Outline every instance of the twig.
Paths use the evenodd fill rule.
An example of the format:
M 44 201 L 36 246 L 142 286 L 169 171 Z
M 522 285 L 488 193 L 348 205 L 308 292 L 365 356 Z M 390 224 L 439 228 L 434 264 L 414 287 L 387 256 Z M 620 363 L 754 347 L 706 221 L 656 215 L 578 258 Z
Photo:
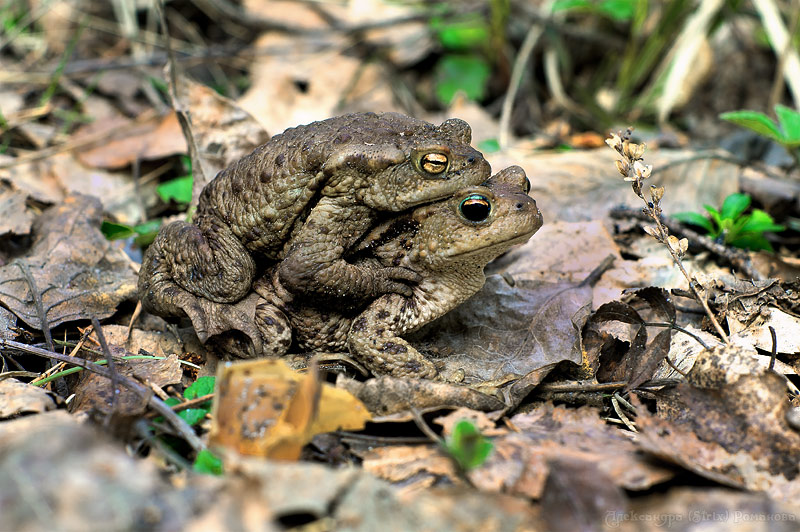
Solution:
M 634 432 L 638 432 L 638 431 L 631 421 L 624 413 L 620 407 L 620 401 L 621 397 L 618 392 L 614 392 L 611 398 L 612 405 L 615 411 L 619 418 L 622 422 L 630 431 Z
M 156 115 L 155 111 L 149 110 L 140 115 L 134 120 L 121 126 L 117 125 L 85 136 L 77 140 L 73 140 L 54 146 L 30 153 L 0 164 L 0 169 L 5 169 L 23 164 L 45 159 L 59 153 L 83 148 L 98 142 L 106 140 L 113 134 L 121 133 L 138 126 L 151 119 Z
M 47 317 L 47 313 L 44 307 L 41 295 L 38 289 L 28 266 L 24 263 L 20 261 L 14 261 L 24 276 L 29 288 L 40 322 L 40 326 L 45 338 L 47 346 L 50 351 L 54 351 L 54 345 Z
M 315 35 L 336 32 L 347 34 L 361 33 L 368 30 L 384 28 L 404 24 L 427 20 L 431 16 L 426 13 L 402 16 L 397 18 L 374 21 L 349 26 L 335 25 L 331 28 L 317 29 L 310 29 L 288 24 L 275 19 L 266 18 L 256 13 L 243 10 L 227 0 L 193 0 L 197 7 L 213 18 L 215 13 L 219 17 L 224 17 L 240 25 L 255 31 L 275 31 L 299 35 Z M 445 15 L 454 9 L 450 8 Z
M 108 368 L 111 375 L 112 395 L 111 400 L 110 409 L 105 418 L 105 425 L 109 426 L 116 404 L 117 397 L 119 393 L 119 375 L 115 360 L 109 348 L 100 324 L 96 317 L 92 315 L 91 322 L 107 361 Z
M 119 375 L 120 384 L 148 401 L 148 406 L 163 416 L 173 427 L 178 433 L 194 450 L 198 452 L 206 447 L 190 426 L 182 419 L 165 403 L 153 395 L 148 388 L 123 375 Z M 38 356 L 63 362 L 77 366 L 107 378 L 112 379 L 109 369 L 87 360 L 50 351 L 0 337 L 0 349 L 11 349 Z
M 623 388 L 628 384 L 627 381 L 617 381 L 606 383 L 583 382 L 565 383 L 549 383 L 541 384 L 534 389 L 534 394 L 573 392 L 611 392 Z M 682 381 L 674 379 L 659 379 L 645 382 L 636 388 L 643 389 L 655 388 L 679 384 Z
M 527 64 L 536 45 L 544 30 L 543 24 L 535 23 L 529 29 L 516 57 L 513 66 L 508 89 L 504 97 L 500 119 L 498 143 L 501 149 L 507 147 L 511 135 L 510 128 L 510 123 L 515 99 Z
M 667 216 L 661 216 L 661 223 L 668 228 L 670 232 L 682 235 L 690 239 L 693 244 L 697 244 L 716 255 L 725 259 L 742 273 L 745 277 L 756 280 L 763 280 L 763 276 L 753 266 L 749 255 L 745 252 L 716 242 L 712 239 L 698 233 L 679 222 Z M 617 219 L 632 218 L 648 222 L 652 219 L 650 215 L 639 210 L 625 207 L 618 207 L 610 210 L 610 216 Z
M 771 372 L 774 368 L 777 354 L 777 339 L 776 332 L 773 326 L 768 326 L 772 339 L 772 345 L 771 356 L 769 366 L 768 368 Z

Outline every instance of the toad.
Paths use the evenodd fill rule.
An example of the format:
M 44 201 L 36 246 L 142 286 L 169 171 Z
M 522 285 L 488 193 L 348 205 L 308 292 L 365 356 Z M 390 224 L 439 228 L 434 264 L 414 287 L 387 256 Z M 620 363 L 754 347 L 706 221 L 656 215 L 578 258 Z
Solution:
M 438 372 L 436 366 L 401 337 L 440 317 L 476 293 L 485 283 L 484 266 L 514 245 L 528 240 L 542 226 L 542 218 L 534 200 L 527 195 L 530 185 L 522 168 L 513 166 L 498 173 L 483 185 L 464 188 L 448 200 L 420 207 L 407 214 L 399 215 L 372 230 L 350 258 L 358 267 L 403 267 L 415 272 L 421 280 L 412 287 L 412 295 L 386 293 L 365 306 L 346 309 L 331 309 L 291 293 L 282 286 L 279 267 L 268 273 L 253 285 L 258 297 L 255 309 L 255 323 L 262 336 L 264 355 L 284 355 L 292 344 L 302 352 L 348 352 L 373 373 L 405 377 L 434 378 Z
M 351 264 L 341 257 L 375 224 L 379 211 L 402 211 L 418 205 L 447 198 L 462 187 L 481 183 L 491 175 L 490 167 L 480 152 L 471 147 L 471 128 L 461 119 L 448 119 L 438 126 L 396 113 L 360 113 L 341 116 L 286 130 L 218 174 L 202 191 L 193 223 L 175 222 L 163 227 L 143 257 L 137 291 L 145 309 L 158 316 L 189 316 L 203 342 L 216 327 L 226 327 L 215 318 L 225 319 L 227 308 L 213 303 L 233 303 L 249 294 L 254 277 L 266 267 L 278 263 L 276 275 L 285 291 L 330 301 L 369 300 L 390 292 L 409 296 L 418 276 L 400 265 Z

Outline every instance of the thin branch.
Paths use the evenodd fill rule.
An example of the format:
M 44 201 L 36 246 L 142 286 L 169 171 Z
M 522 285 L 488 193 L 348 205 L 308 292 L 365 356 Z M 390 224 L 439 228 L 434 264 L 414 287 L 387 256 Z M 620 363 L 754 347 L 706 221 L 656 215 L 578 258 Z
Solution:
M 165 403 L 153 395 L 147 387 L 123 375 L 119 375 L 120 384 L 148 401 L 148 406 L 163 416 L 186 442 L 197 452 L 206 448 L 205 444 L 201 441 L 192 428 Z M 0 349 L 12 349 L 17 351 L 63 362 L 77 366 L 106 378 L 113 378 L 109 369 L 87 360 L 50 351 L 0 337 Z

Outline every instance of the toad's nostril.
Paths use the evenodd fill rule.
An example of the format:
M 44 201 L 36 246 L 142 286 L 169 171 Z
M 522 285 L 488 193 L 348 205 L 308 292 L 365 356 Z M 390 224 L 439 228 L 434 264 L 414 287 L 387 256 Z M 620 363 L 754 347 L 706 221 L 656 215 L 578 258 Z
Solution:
M 516 205 L 516 209 L 518 209 L 518 210 L 523 208 L 523 204 L 521 203 L 517 203 Z

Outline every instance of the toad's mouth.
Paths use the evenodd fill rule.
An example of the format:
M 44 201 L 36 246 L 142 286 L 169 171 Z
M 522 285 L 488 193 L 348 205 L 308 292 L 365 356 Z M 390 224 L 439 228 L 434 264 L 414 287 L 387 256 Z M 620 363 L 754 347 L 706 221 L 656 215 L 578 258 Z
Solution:
M 535 229 L 503 240 L 495 240 L 484 245 L 478 246 L 462 252 L 452 254 L 450 258 L 455 258 L 462 259 L 469 258 L 475 255 L 482 255 L 494 248 L 502 248 L 497 254 L 498 256 L 505 251 L 515 245 L 524 243 L 530 239 L 536 231 Z M 490 261 L 494 260 L 494 256 Z

